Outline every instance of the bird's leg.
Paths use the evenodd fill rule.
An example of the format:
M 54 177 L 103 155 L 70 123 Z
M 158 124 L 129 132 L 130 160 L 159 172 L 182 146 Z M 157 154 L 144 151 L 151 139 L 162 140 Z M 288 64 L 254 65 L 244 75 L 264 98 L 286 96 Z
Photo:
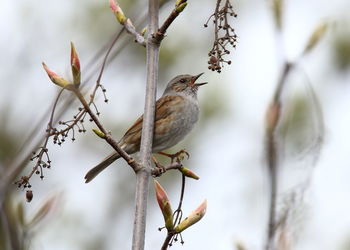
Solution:
M 152 155 L 152 159 L 155 165 L 155 167 L 158 171 L 155 175 L 156 177 L 159 176 L 165 172 L 166 172 L 165 167 L 161 164 L 159 162 L 154 155 Z
M 179 151 L 178 152 L 173 154 L 169 154 L 164 152 L 159 152 L 157 153 L 168 157 L 171 159 L 171 163 L 173 163 L 175 159 L 176 161 L 176 162 L 180 163 L 184 158 L 184 155 L 188 156 L 187 157 L 188 160 L 190 156 L 189 153 L 185 150 L 183 149 Z

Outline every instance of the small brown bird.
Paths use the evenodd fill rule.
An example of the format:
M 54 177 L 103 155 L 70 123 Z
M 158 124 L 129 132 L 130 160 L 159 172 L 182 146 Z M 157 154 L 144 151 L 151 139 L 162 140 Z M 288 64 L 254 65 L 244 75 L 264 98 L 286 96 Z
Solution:
M 169 148 L 177 144 L 191 131 L 198 120 L 199 108 L 197 97 L 198 87 L 207 83 L 195 83 L 196 81 L 203 73 L 194 76 L 186 74 L 187 75 L 178 75 L 169 82 L 161 98 L 157 100 L 156 104 L 155 125 L 152 152 L 157 153 Z M 141 135 L 143 119 L 142 115 L 127 131 L 118 143 L 121 148 L 129 154 L 137 153 L 140 149 Z M 118 153 L 114 152 L 87 173 L 85 177 L 85 182 L 88 183 L 107 167 L 121 156 Z

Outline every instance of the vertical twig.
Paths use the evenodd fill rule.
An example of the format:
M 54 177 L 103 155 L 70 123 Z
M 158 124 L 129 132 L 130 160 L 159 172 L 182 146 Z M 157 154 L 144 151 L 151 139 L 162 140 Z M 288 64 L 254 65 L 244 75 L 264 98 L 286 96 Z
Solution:
M 133 250 L 140 250 L 144 249 L 146 218 L 147 206 L 148 186 L 151 170 L 151 158 L 153 135 L 155 108 L 156 90 L 158 74 L 159 43 L 153 38 L 153 34 L 158 30 L 158 0 L 149 0 L 148 18 L 149 22 L 148 29 L 151 34 L 146 43 L 147 57 L 147 78 L 146 87 L 145 104 L 143 125 L 140 150 L 141 169 L 137 172 L 136 177 L 135 211 L 132 247 Z
M 278 158 L 276 134 L 276 129 L 280 118 L 281 104 L 281 96 L 284 89 L 286 85 L 286 80 L 289 74 L 293 64 L 285 62 L 280 78 L 273 97 L 271 106 L 268 110 L 268 116 L 266 134 L 266 148 L 267 164 L 269 176 L 270 192 L 269 216 L 268 221 L 268 232 L 265 250 L 273 250 L 273 242 L 275 234 L 276 224 L 276 205 L 278 189 Z

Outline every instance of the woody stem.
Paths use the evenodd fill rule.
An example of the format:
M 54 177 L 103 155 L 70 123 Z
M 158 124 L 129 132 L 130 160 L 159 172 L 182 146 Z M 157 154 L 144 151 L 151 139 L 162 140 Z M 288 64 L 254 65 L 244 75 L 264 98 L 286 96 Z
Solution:
M 155 110 L 156 90 L 158 75 L 159 43 L 153 38 L 153 34 L 158 30 L 158 13 L 159 11 L 158 0 L 149 0 L 148 14 L 149 16 L 149 24 L 148 29 L 151 35 L 148 38 L 146 43 L 147 59 L 147 70 L 146 93 L 145 100 L 144 117 L 142 127 L 142 133 L 140 151 L 141 168 L 136 174 L 135 212 L 132 245 L 132 250 L 140 250 L 144 249 L 145 233 L 146 219 L 149 179 L 151 175 L 151 159 L 153 135 Z

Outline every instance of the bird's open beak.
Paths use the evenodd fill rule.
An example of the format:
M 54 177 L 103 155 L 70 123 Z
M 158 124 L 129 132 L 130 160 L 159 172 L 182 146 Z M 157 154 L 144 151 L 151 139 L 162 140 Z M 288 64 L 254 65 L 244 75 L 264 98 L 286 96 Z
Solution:
M 200 76 L 204 74 L 204 73 L 205 72 L 201 73 L 193 77 L 192 82 L 193 86 L 198 87 L 206 84 L 209 82 L 199 83 L 195 83 L 195 82 Z

